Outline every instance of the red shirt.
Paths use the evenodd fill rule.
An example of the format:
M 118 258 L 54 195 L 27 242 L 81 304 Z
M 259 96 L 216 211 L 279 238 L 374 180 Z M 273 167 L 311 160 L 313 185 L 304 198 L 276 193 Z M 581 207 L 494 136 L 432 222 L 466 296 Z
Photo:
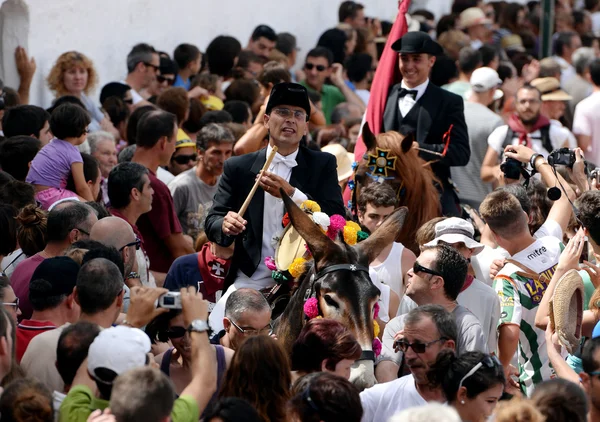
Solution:
M 153 172 L 149 170 L 149 179 L 154 192 L 151 211 L 141 216 L 138 220 L 137 225 L 143 237 L 146 251 L 150 261 L 150 270 L 165 273 L 167 273 L 171 265 L 175 259 L 163 240 L 172 234 L 181 233 L 182 229 L 176 214 L 172 197 L 169 190 L 165 184 L 157 178 Z
M 19 364 L 31 340 L 36 336 L 42 333 L 56 328 L 56 325 L 49 321 L 38 321 L 25 319 L 18 324 L 16 331 L 16 359 Z

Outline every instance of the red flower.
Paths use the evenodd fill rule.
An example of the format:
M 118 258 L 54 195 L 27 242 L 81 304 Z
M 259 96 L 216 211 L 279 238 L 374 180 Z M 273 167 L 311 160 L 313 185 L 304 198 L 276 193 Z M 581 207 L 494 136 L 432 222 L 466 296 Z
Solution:
M 288 213 L 285 213 L 282 220 L 282 224 L 284 228 L 288 226 L 291 222 L 290 218 L 289 217 Z

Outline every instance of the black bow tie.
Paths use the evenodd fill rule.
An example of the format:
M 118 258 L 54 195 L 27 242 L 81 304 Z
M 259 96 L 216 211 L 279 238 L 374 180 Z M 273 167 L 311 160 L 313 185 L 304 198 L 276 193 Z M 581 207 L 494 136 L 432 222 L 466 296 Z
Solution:
M 411 96 L 415 100 L 418 93 L 418 91 L 416 90 L 410 90 L 403 88 L 402 87 L 399 91 L 399 98 L 401 98 L 407 95 Z

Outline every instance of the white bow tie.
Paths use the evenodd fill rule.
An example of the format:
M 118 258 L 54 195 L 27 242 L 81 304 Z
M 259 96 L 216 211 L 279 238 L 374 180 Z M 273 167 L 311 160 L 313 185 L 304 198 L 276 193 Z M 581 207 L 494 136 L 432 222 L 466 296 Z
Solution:
M 290 169 L 298 165 L 295 159 L 290 156 L 282 156 L 281 154 L 277 153 L 276 154 L 272 162 L 273 166 L 279 163 L 285 164 L 284 165 Z

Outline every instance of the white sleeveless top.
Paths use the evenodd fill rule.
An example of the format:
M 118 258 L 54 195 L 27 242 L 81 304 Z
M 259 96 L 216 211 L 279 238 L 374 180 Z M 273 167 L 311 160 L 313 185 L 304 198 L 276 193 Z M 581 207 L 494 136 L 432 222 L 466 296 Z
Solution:
M 382 283 L 388 285 L 401 299 L 404 293 L 403 275 L 401 258 L 404 248 L 403 244 L 396 242 L 394 242 L 391 250 L 384 262 L 378 265 L 370 265 L 370 270 L 376 274 L 378 280 Z

